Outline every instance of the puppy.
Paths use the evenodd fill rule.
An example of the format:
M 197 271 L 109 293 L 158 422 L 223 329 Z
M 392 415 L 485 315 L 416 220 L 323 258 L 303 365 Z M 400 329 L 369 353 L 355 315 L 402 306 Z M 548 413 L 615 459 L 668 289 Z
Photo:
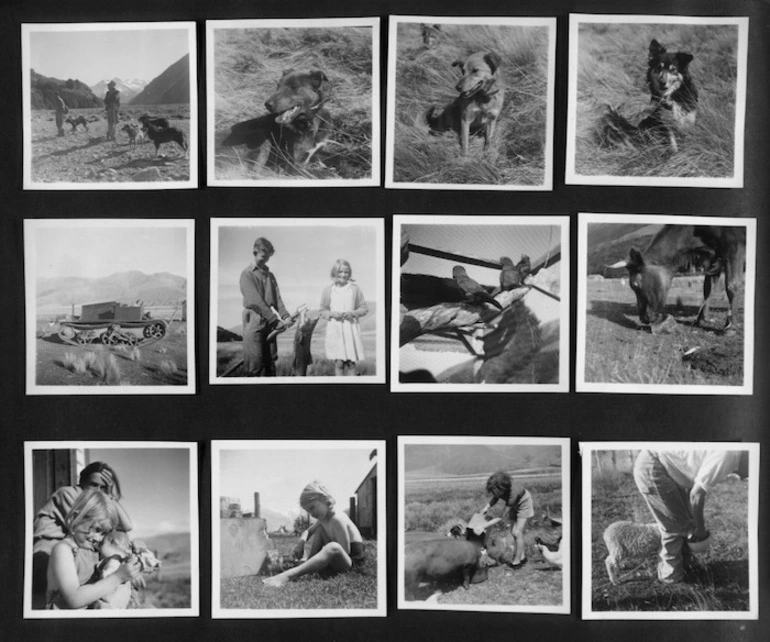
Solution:
M 125 124 L 120 130 L 126 133 L 129 139 L 129 143 L 132 148 L 136 146 L 137 140 L 144 137 L 144 133 L 136 126 L 132 124 Z

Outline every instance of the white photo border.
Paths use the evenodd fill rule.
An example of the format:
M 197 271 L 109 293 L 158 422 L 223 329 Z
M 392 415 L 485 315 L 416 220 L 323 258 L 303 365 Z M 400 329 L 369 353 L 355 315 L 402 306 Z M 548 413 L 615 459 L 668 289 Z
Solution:
M 117 441 L 24 441 L 25 542 L 24 567 L 23 619 L 131 618 L 160 617 L 200 617 L 199 537 L 200 529 L 198 510 L 198 446 L 196 442 L 147 441 L 143 442 Z M 101 609 L 52 610 L 32 609 L 32 578 L 34 521 L 32 455 L 34 450 L 59 450 L 83 449 L 186 449 L 189 453 L 189 472 L 190 558 L 190 587 L 191 607 L 185 608 L 123 609 L 119 610 Z
M 128 22 L 62 23 L 22 23 L 21 28 L 22 56 L 22 118 L 23 140 L 23 190 L 149 190 L 194 189 L 198 188 L 198 119 L 196 22 L 187 22 Z M 167 30 L 186 29 L 188 33 L 190 116 L 190 128 L 188 140 L 189 170 L 189 178 L 184 181 L 63 182 L 48 183 L 32 180 L 31 90 L 30 57 L 30 34 L 36 32 L 62 32 Z
M 597 14 L 569 14 L 569 55 L 567 129 L 565 156 L 565 184 L 570 185 L 681 187 L 740 188 L 744 182 L 744 160 L 747 83 L 747 70 L 749 17 L 720 17 L 653 15 Z M 732 177 L 677 177 L 655 176 L 651 178 L 640 176 L 584 175 L 577 173 L 575 167 L 576 155 L 578 68 L 577 64 L 579 49 L 579 28 L 581 23 L 634 24 L 734 25 L 738 27 L 738 36 L 736 94 L 734 133 L 733 173 Z
M 381 187 L 381 169 L 380 58 L 380 17 L 363 17 L 358 18 L 290 19 L 259 19 L 207 20 L 205 24 L 206 43 L 207 123 L 207 185 L 213 187 Z M 328 28 L 342 28 L 344 27 L 369 27 L 372 31 L 372 164 L 370 177 L 358 179 L 222 179 L 216 178 L 216 144 L 215 45 L 215 34 L 217 29 Z
M 756 218 L 687 216 L 658 214 L 600 214 L 578 213 L 577 299 L 576 372 L 576 392 L 609 393 L 707 395 L 753 395 L 753 384 L 755 325 L 754 313 L 755 309 Z M 663 224 L 690 225 L 715 225 L 746 227 L 746 265 L 744 299 L 744 319 L 743 384 L 739 386 L 719 385 L 615 383 L 585 381 L 587 316 L 587 234 L 588 224 L 634 223 L 642 225 Z
M 387 541 L 386 476 L 386 440 L 214 440 L 211 443 L 211 476 L 212 486 L 211 517 L 212 559 L 211 580 L 211 618 L 216 619 L 245 619 L 383 617 L 387 616 Z M 377 607 L 372 609 L 226 609 L 221 607 L 221 577 L 220 572 L 221 546 L 219 526 L 220 513 L 218 499 L 220 495 L 220 456 L 223 451 L 234 450 L 305 450 L 309 449 L 328 450 L 376 450 L 378 474 L 377 493 Z
M 385 188 L 393 189 L 448 190 L 533 191 L 552 191 L 554 168 L 553 164 L 556 70 L 556 33 L 557 21 L 555 17 L 463 17 L 390 15 L 389 20 L 388 63 L 387 80 Z M 549 31 L 548 58 L 548 78 L 543 182 L 539 185 L 485 185 L 442 183 L 417 183 L 399 182 L 394 180 L 394 145 L 396 94 L 397 37 L 398 27 L 402 23 L 414 23 L 511 26 L 534 27 L 547 27 Z
M 572 539 L 571 528 L 572 509 L 571 504 L 571 461 L 570 438 L 530 437 L 445 436 L 398 436 L 397 441 L 398 476 L 397 513 L 398 545 L 397 566 L 397 609 L 404 610 L 462 611 L 520 613 L 544 613 L 568 615 L 571 613 L 571 544 Z M 562 528 L 562 539 L 570 544 L 563 549 L 562 588 L 562 604 L 553 606 L 459 604 L 440 604 L 432 602 L 410 601 L 405 600 L 404 573 L 405 526 L 405 452 L 408 445 L 463 445 L 476 446 L 481 444 L 486 445 L 559 446 L 561 450 L 561 482 L 563 523 Z
M 558 216 L 499 215 L 489 216 L 461 215 L 425 215 L 393 214 L 392 280 L 391 307 L 390 384 L 391 392 L 472 392 L 476 393 L 497 392 L 519 393 L 534 392 L 569 392 L 570 380 L 570 288 L 564 286 L 570 282 L 570 219 L 568 215 Z M 509 225 L 513 227 L 556 226 L 560 228 L 561 261 L 559 265 L 560 283 L 559 356 L 559 383 L 528 384 L 401 383 L 399 376 L 399 347 L 401 284 L 399 263 L 401 227 L 409 224 L 482 226 L 489 225 L 500 226 Z
M 581 584 L 582 620 L 758 620 L 759 579 L 758 570 L 758 530 L 760 459 L 760 444 L 751 442 L 608 442 L 580 442 L 582 492 L 581 511 L 583 516 L 581 561 L 583 570 Z M 748 503 L 749 585 L 749 611 L 593 611 L 592 606 L 592 549 L 592 480 L 591 469 L 593 453 L 597 451 L 626 450 L 644 450 L 648 449 L 663 450 L 709 449 L 714 450 L 747 450 L 749 454 Z
M 33 395 L 173 395 L 196 394 L 195 307 L 195 221 L 191 219 L 24 219 L 25 326 L 26 364 L 26 395 Z M 187 332 L 186 337 L 187 383 L 183 385 L 123 385 L 117 386 L 43 385 L 36 382 L 36 321 L 37 313 L 36 290 L 36 259 L 35 232 L 40 229 L 57 227 L 118 229 L 133 227 L 177 228 L 186 230 L 186 258 Z
M 210 385 L 267 384 L 382 384 L 386 383 L 385 346 L 386 327 L 385 322 L 385 289 L 384 280 L 385 250 L 384 219 L 376 217 L 368 218 L 309 218 L 293 217 L 291 218 L 211 218 L 210 229 L 210 270 L 209 379 Z M 269 377 L 223 377 L 217 375 L 217 332 L 219 279 L 218 275 L 219 255 L 219 229 L 225 227 L 257 227 L 255 226 L 288 227 L 335 227 L 346 228 L 352 226 L 371 227 L 375 233 L 376 252 L 374 259 L 376 267 L 376 300 L 375 319 L 377 331 L 375 339 L 376 351 L 376 374 L 356 377 L 314 376 L 302 377 L 283 376 Z

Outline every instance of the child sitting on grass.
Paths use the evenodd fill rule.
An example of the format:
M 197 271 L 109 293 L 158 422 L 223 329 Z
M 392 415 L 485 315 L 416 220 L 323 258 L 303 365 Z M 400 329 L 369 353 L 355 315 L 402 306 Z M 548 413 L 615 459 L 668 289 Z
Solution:
M 511 562 L 511 568 L 516 569 L 521 568 L 527 561 L 525 550 L 524 532 L 528 519 L 534 516 L 533 504 L 531 495 L 527 489 L 512 480 L 511 476 L 502 470 L 490 475 L 486 483 L 486 493 L 492 496 L 488 503 L 481 511 L 483 515 L 502 498 L 508 510 L 508 517 L 512 524 L 511 532 L 514 538 L 515 544 L 514 558 Z
M 302 540 L 297 548 L 305 549 L 305 542 L 308 543 L 307 556 L 303 555 L 298 566 L 263 581 L 266 586 L 282 587 L 289 581 L 304 575 L 317 572 L 324 576 L 330 576 L 349 571 L 353 565 L 362 563 L 365 557 L 363 539 L 359 530 L 346 514 L 334 510 L 335 500 L 320 482 L 314 481 L 305 487 L 300 496 L 300 506 L 317 521 L 306 531 L 302 534 Z

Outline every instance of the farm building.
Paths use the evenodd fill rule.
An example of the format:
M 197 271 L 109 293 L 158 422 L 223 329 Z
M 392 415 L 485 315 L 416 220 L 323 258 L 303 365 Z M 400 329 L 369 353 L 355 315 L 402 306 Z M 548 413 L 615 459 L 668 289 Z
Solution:
M 404 224 L 401 230 L 408 235 L 409 253 L 401 268 L 402 284 L 401 295 L 402 315 L 419 307 L 414 300 L 405 301 L 405 283 L 414 275 L 426 275 L 433 278 L 451 279 L 454 265 L 463 266 L 470 277 L 489 290 L 499 286 L 501 273 L 499 257 L 510 257 L 515 265 L 525 256 L 530 258 L 532 287 L 527 290 L 521 289 L 521 300 L 539 324 L 543 341 L 539 352 L 559 351 L 559 326 L 562 310 L 560 295 L 561 279 L 561 227 L 557 225 L 463 224 L 450 225 L 422 224 Z M 402 374 L 426 370 L 436 381 L 449 381 L 454 373 L 472 369 L 477 357 L 484 353 L 480 332 L 463 332 L 465 342 L 453 326 L 451 330 L 424 333 L 402 345 L 399 351 L 399 369 Z M 429 308 L 436 302 L 430 302 L 424 307 Z M 538 379 L 537 383 L 551 382 Z
M 351 516 L 364 537 L 369 538 L 376 538 L 377 530 L 377 464 L 375 463 L 355 491 L 355 497 L 351 499 Z

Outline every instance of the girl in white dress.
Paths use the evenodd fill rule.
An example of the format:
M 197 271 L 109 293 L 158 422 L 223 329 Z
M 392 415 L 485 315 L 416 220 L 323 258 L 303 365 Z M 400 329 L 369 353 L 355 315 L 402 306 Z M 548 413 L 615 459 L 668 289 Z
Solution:
M 338 258 L 331 271 L 332 283 L 323 290 L 320 307 L 322 317 L 327 320 L 326 338 L 325 345 L 327 358 L 335 362 L 335 376 L 356 376 L 356 362 L 365 360 L 359 320 L 368 313 L 364 295 L 359 287 L 352 279 L 352 269 L 348 261 Z

